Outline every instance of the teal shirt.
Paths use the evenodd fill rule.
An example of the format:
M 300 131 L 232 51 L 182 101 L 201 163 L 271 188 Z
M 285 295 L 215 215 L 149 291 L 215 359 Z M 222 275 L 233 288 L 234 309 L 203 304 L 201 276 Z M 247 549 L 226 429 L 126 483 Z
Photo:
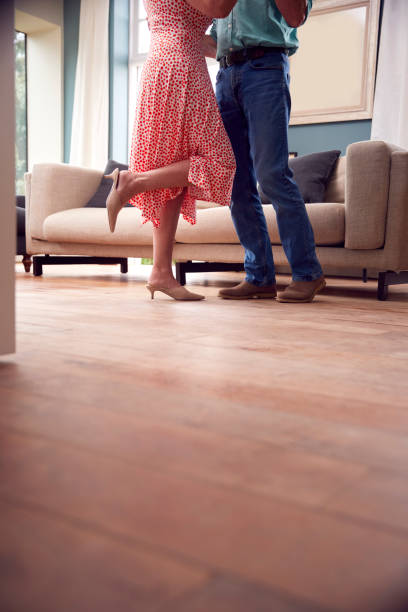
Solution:
M 296 28 L 290 27 L 278 9 L 274 0 L 239 0 L 227 18 L 214 20 L 211 33 L 217 42 L 217 60 L 233 51 L 248 47 L 260 46 L 283 47 L 289 49 L 289 55 L 295 53 L 299 45 Z M 313 0 L 308 0 L 306 17 L 311 10 Z

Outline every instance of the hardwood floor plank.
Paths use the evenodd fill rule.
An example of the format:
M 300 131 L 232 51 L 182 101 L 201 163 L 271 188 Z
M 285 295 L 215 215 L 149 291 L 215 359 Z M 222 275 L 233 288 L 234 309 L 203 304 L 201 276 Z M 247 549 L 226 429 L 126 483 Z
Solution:
M 87 346 L 76 342 L 71 351 L 46 346 L 21 353 L 14 374 L 0 372 L 0 386 L 73 401 L 80 401 L 91 393 L 94 397 L 105 394 L 110 395 L 113 401 L 127 402 L 129 395 L 134 396 L 144 389 L 161 388 L 164 393 L 175 389 L 184 394 L 185 401 L 194 403 L 202 397 L 213 398 L 214 401 L 225 400 L 267 409 L 276 408 L 291 414 L 316 417 L 338 423 L 345 423 L 395 432 L 408 432 L 408 416 L 406 405 L 407 382 L 404 373 L 400 371 L 400 383 L 391 394 L 392 381 L 383 384 L 377 373 L 373 373 L 371 389 L 354 388 L 351 382 L 346 396 L 343 389 L 349 382 L 340 378 L 332 381 L 323 389 L 320 375 L 309 372 L 307 387 L 297 382 L 294 387 L 289 365 L 281 376 L 275 376 L 273 369 L 267 369 L 265 363 L 256 361 L 247 368 L 248 355 L 244 355 L 240 368 L 225 368 L 230 351 L 217 367 L 211 360 L 211 354 L 200 360 L 191 357 L 191 349 L 176 361 L 172 354 L 173 348 L 158 344 L 153 355 L 139 347 L 131 354 L 119 351 L 115 360 L 113 354 L 99 349 L 89 356 Z M 48 373 L 50 368 L 58 374 L 75 380 L 75 385 L 61 386 L 58 376 L 50 377 Z M 116 389 L 110 386 L 109 378 L 119 378 Z M 75 365 L 84 370 L 72 376 L 70 372 Z M 187 354 L 189 368 L 184 367 Z M 353 390 L 357 393 L 353 398 L 349 397 Z M 245 374 L 238 376 L 241 369 L 245 369 Z M 159 358 L 164 351 L 166 359 Z M 264 373 L 258 376 L 259 368 Z
M 282 612 L 330 612 L 329 608 L 322 608 L 315 603 L 311 604 L 304 601 L 297 600 L 259 584 L 238 580 L 228 576 L 217 575 L 209 583 L 196 589 L 192 592 L 179 597 L 173 602 L 165 602 L 158 612 Z
M 76 393 L 88 368 L 88 362 L 66 362 L 60 373 L 62 378 L 67 367 L 77 380 L 72 394 L 69 386 L 65 394 L 59 383 L 55 385 L 55 397 L 43 393 L 45 385 L 38 385 L 35 393 L 21 390 L 28 385 L 26 378 L 18 376 L 12 389 L 0 387 L 0 396 L 6 406 L 0 414 L 0 422 L 25 428 L 29 427 L 34 432 L 48 431 L 51 436 L 58 432 L 58 415 L 69 421 L 72 410 L 78 411 L 73 420 L 79 419 L 84 412 L 87 420 L 96 411 L 105 418 L 113 420 L 117 414 L 120 423 L 128 418 L 135 428 L 138 420 L 144 423 L 191 427 L 195 431 L 215 432 L 230 437 L 256 441 L 357 463 L 369 467 L 385 468 L 404 474 L 408 468 L 408 443 L 404 431 L 382 431 L 369 426 L 344 424 L 308 415 L 301 415 L 271 407 L 258 407 L 255 403 L 250 405 L 236 401 L 219 400 L 215 403 L 211 397 L 195 397 L 192 403 L 186 403 L 184 394 L 176 389 L 166 388 L 166 402 L 163 406 L 163 391 L 159 388 L 140 387 L 135 391 L 131 376 L 116 369 L 110 373 L 108 386 L 102 384 L 95 393 L 95 380 L 83 388 L 81 395 Z M 73 423 L 68 423 L 60 433 L 67 433 Z M 69 398 L 73 401 L 67 406 Z
M 163 475 L 77 450 L 68 449 L 56 443 L 19 436 L 7 436 L 4 441 L 2 455 L 2 480 L 0 486 L 0 498 L 34 504 L 57 514 L 78 519 L 122 537 L 126 537 L 205 564 L 219 571 L 229 571 L 249 581 L 254 580 L 285 591 L 295 597 L 340 611 L 355 612 L 376 612 L 375 603 L 380 596 L 391 596 L 405 583 L 408 552 L 408 537 L 375 529 L 260 496 L 223 488 L 171 474 Z
M 325 504 L 325 508 L 346 515 L 352 515 L 366 521 L 374 522 L 380 525 L 385 525 L 406 530 L 408 526 L 408 492 L 407 477 L 384 470 L 378 469 L 372 471 L 358 482 L 342 490 Z
M 0 531 L 0 562 L 8 577 L 0 610 L 45 612 L 98 609 L 150 612 L 363 612 L 404 612 L 408 550 L 407 488 L 408 378 L 408 292 L 405 286 L 391 287 L 389 301 L 377 302 L 375 282 L 330 278 L 327 289 L 311 304 L 289 305 L 270 300 L 235 302 L 217 299 L 218 288 L 240 282 L 240 274 L 189 275 L 189 282 L 200 286 L 207 299 L 199 304 L 175 302 L 163 296 L 151 301 L 143 285 L 150 269 L 130 263 L 128 276 L 108 266 L 49 267 L 41 279 L 17 272 L 18 354 L 0 360 Z M 278 277 L 282 286 L 289 278 Z
M 207 582 L 208 574 L 204 569 L 190 567 L 163 554 L 156 554 L 79 527 L 54 518 L 0 502 L 0 569 L 3 586 L 0 590 L 0 609 L 5 612 L 70 612 L 74 610 L 80 612 L 128 612 L 132 611 L 155 612 L 166 600 L 171 600 L 192 589 L 201 587 Z
M 132 465 L 139 465 L 156 470 L 184 474 L 207 481 L 244 490 L 248 493 L 256 492 L 317 507 L 333 496 L 334 492 L 360 479 L 367 471 L 366 466 L 343 459 L 329 458 L 311 451 L 300 451 L 262 442 L 237 438 L 188 426 L 147 421 L 131 414 L 82 406 L 65 410 L 55 405 L 41 406 L 17 414 L 13 411 L 7 416 L 7 409 L 0 414 L 0 423 L 4 428 L 47 437 L 59 443 L 65 443 L 109 457 L 120 458 Z

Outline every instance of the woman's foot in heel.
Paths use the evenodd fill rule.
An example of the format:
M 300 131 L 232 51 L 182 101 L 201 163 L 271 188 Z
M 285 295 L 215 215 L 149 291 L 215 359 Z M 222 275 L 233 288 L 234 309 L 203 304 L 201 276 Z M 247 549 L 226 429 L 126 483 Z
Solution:
M 154 298 L 154 294 L 157 290 L 176 300 L 183 301 L 198 301 L 206 298 L 205 296 L 188 291 L 185 287 L 180 285 L 173 277 L 165 277 L 153 275 L 146 286 L 151 295 L 152 300 Z
M 150 292 L 151 298 L 152 299 L 154 299 L 154 294 L 156 290 L 157 289 L 148 283 L 146 286 L 147 290 Z
M 105 176 L 104 178 L 112 180 L 112 186 L 106 201 L 106 205 L 108 216 L 109 227 L 112 234 L 115 230 L 117 218 L 118 215 L 123 206 L 117 189 L 119 180 L 120 173 L 118 167 L 110 174 Z
M 180 286 L 171 288 L 168 288 L 160 286 L 154 286 L 147 284 L 146 286 L 149 291 L 151 295 L 151 299 L 155 298 L 154 297 L 154 293 L 157 291 L 161 292 L 170 297 L 176 300 L 181 301 L 199 301 L 205 299 L 205 296 L 188 291 L 184 286 Z
M 106 202 L 110 230 L 113 234 L 115 230 L 117 219 L 119 213 L 129 200 L 133 196 L 144 191 L 145 190 L 144 183 L 143 174 L 134 174 L 129 171 L 121 171 L 117 168 L 110 174 L 103 177 L 113 181 L 111 189 Z

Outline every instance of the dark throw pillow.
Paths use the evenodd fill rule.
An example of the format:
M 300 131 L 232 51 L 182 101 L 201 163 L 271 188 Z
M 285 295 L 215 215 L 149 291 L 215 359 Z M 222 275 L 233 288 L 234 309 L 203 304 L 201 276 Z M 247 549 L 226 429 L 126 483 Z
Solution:
M 341 153 L 340 149 L 331 151 L 319 152 L 289 159 L 289 166 L 293 172 L 295 180 L 298 186 L 305 203 L 309 203 L 324 202 L 326 188 L 337 161 Z M 260 189 L 260 197 L 263 204 L 270 203 L 265 194 Z
M 85 206 L 86 207 L 105 207 L 106 203 L 106 200 L 112 185 L 112 180 L 102 177 L 101 181 L 97 190 L 95 193 Z M 109 160 L 104 170 L 104 175 L 109 174 L 116 168 L 119 168 L 119 170 L 128 170 L 128 166 L 124 164 L 117 162 L 113 160 Z M 131 206 L 129 203 L 125 206 Z

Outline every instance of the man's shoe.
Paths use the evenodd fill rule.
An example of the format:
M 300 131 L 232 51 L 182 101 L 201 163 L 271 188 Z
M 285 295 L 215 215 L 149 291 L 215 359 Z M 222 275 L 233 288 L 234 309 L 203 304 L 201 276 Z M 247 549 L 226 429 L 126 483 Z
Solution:
M 259 287 L 244 280 L 239 284 L 234 287 L 230 288 L 221 289 L 218 294 L 219 297 L 227 299 L 239 300 L 257 298 L 275 298 L 277 294 L 276 285 L 272 285 Z
M 312 281 L 292 281 L 288 287 L 283 292 L 279 292 L 277 296 L 277 301 L 288 303 L 300 303 L 311 302 L 317 293 L 323 290 L 326 285 L 325 278 L 322 276 L 317 279 Z

